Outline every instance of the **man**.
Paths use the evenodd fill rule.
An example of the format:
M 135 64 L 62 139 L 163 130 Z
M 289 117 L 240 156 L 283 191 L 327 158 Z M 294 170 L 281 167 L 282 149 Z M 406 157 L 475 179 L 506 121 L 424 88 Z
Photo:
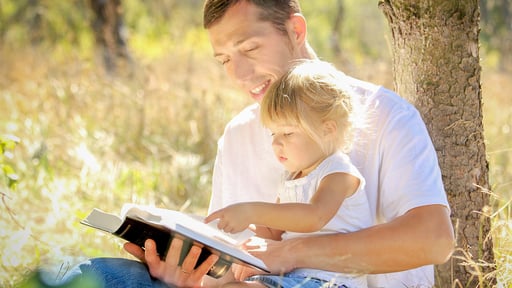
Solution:
M 360 96 L 367 109 L 367 127 L 358 133 L 350 156 L 367 181 L 367 192 L 373 214 L 375 226 L 353 233 L 306 237 L 267 243 L 266 248 L 252 251 L 275 273 L 287 272 L 299 266 L 332 271 L 369 273 L 369 287 L 433 287 L 433 264 L 444 263 L 451 255 L 454 245 L 454 238 L 448 206 L 434 149 L 423 122 L 415 109 L 391 91 L 346 76 L 346 81 Z M 224 67 L 230 79 L 255 101 L 260 102 L 270 84 L 286 71 L 296 59 L 312 59 L 317 57 L 307 41 L 306 21 L 300 12 L 298 0 L 206 0 L 204 11 L 204 25 L 208 32 L 215 57 Z M 220 141 L 214 171 L 213 188 L 210 212 L 230 204 L 243 201 L 274 201 L 282 169 L 273 156 L 270 135 L 259 122 L 259 107 L 257 103 L 246 108 L 228 124 Z M 130 242 L 124 246 L 126 250 L 146 263 L 151 276 L 174 286 L 213 286 L 220 284 L 204 276 L 217 259 L 213 255 L 195 270 L 194 267 L 201 248 L 194 247 L 179 267 L 177 253 L 183 244 L 178 240 L 172 242 L 166 261 L 161 261 L 156 254 L 154 242 L 149 240 L 144 251 Z M 100 264 L 93 264 L 95 270 L 112 271 L 112 265 L 108 259 Z M 147 274 L 141 264 L 140 273 Z M 158 280 L 153 285 L 162 285 Z M 244 276 L 251 275 L 249 270 Z

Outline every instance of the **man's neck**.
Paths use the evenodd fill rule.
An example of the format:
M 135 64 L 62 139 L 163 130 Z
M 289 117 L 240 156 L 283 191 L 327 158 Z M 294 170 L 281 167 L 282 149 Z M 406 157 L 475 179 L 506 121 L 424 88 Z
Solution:
M 304 54 L 306 59 L 318 59 L 318 58 L 315 52 L 311 46 L 310 47 L 309 43 L 306 43 L 304 46 L 304 50 L 303 54 Z

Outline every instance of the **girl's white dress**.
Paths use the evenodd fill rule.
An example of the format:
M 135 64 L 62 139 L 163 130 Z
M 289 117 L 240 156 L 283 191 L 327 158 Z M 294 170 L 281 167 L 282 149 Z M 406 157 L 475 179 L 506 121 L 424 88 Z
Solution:
M 314 170 L 304 177 L 297 179 L 293 179 L 294 175 L 290 173 L 286 174 L 282 188 L 279 192 L 280 203 L 294 202 L 305 203 L 309 203 L 311 198 L 315 193 L 321 181 L 324 177 L 333 173 L 347 173 L 356 177 L 361 181 L 358 190 L 353 194 L 344 200 L 337 213 L 323 229 L 313 234 L 321 234 L 347 232 L 353 232 L 368 227 L 372 224 L 372 216 L 366 193 L 364 192 L 365 180 L 346 154 L 339 152 L 328 157 Z M 306 277 L 315 278 L 350 287 L 367 287 L 366 279 L 366 275 L 359 275 L 339 273 L 313 269 L 301 268 L 293 271 L 290 273 Z M 305 236 L 311 236 L 311 233 L 303 233 L 285 232 L 282 237 L 286 239 Z

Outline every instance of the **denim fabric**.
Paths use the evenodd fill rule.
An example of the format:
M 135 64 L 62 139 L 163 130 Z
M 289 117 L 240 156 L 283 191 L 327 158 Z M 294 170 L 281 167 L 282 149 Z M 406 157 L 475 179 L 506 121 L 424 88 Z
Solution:
M 62 284 L 74 281 L 81 278 L 96 279 L 97 288 L 103 287 L 110 288 L 147 288 L 151 287 L 158 288 L 169 287 L 164 283 L 151 277 L 146 266 L 140 262 L 132 260 L 120 258 L 93 258 L 76 266 L 67 273 L 64 278 Z
M 287 274 L 282 275 L 256 275 L 248 278 L 245 280 L 259 282 L 267 287 L 272 288 L 314 288 L 335 288 L 333 287 L 342 288 L 349 288 L 348 286 L 342 285 L 333 284 L 329 282 L 322 280 L 314 278 L 307 278 L 295 275 Z
M 70 283 L 75 283 L 81 279 L 87 279 L 89 284 L 92 278 L 97 285 L 93 288 L 160 288 L 169 287 L 164 283 L 151 277 L 146 266 L 142 263 L 137 261 L 121 258 L 93 258 L 76 266 L 67 273 L 64 278 L 59 284 L 65 286 Z M 246 280 L 259 282 L 270 288 L 335 288 L 350 288 L 344 285 L 336 285 L 326 281 L 314 278 L 307 278 L 290 274 L 281 275 L 258 275 L 250 277 Z

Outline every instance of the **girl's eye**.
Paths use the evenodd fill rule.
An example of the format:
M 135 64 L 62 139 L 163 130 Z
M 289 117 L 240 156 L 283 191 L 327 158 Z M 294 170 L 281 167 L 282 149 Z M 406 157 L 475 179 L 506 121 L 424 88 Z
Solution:
M 293 133 L 289 132 L 291 133 L 284 133 L 284 136 L 287 137 L 291 136 Z

